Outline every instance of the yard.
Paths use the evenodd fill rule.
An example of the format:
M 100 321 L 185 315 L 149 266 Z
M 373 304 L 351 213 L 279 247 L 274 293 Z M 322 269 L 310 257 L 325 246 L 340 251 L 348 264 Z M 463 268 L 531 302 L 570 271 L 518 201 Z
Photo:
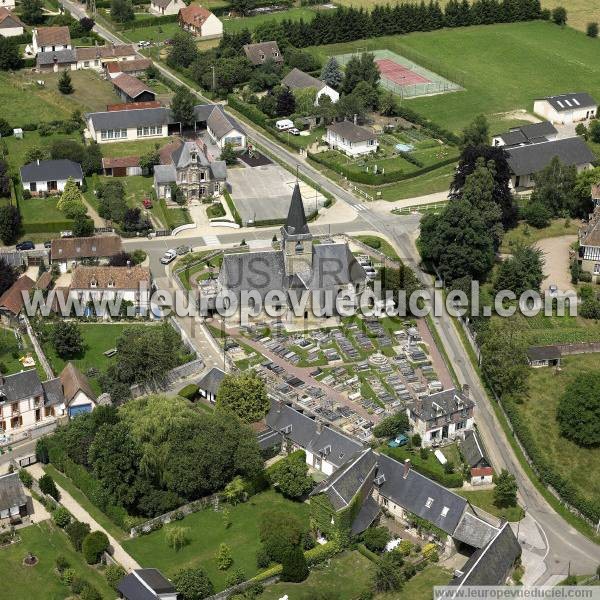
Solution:
M 63 140 L 68 139 L 80 142 L 80 137 L 76 134 L 53 134 L 50 136 L 40 136 L 37 131 L 24 131 L 24 135 L 23 139 L 19 139 L 12 136 L 3 138 L 3 143 L 5 143 L 8 151 L 6 159 L 10 166 L 17 172 L 25 162 L 25 155 L 31 148 L 38 147 L 42 149 L 49 149 L 52 143 L 58 140 Z M 2 75 L 0 72 L 0 101 L 2 94 Z M 39 115 L 37 111 L 31 114 Z
M 259 526 L 263 515 L 267 516 L 274 511 L 284 511 L 300 517 L 308 529 L 308 504 L 290 502 L 271 489 L 254 496 L 247 502 L 230 508 L 231 526 L 226 529 L 221 513 L 208 508 L 188 516 L 183 520 L 148 535 L 124 541 L 123 546 L 142 566 L 159 568 L 168 578 L 181 568 L 194 567 L 202 567 L 219 591 L 225 588 L 227 579 L 232 569 L 241 568 L 247 577 L 254 576 L 258 571 L 256 565 L 256 552 L 260 546 L 259 535 Z M 165 531 L 174 526 L 189 528 L 189 544 L 177 552 L 168 546 L 165 539 Z M 232 568 L 223 572 L 216 567 L 215 555 L 221 543 L 225 543 L 230 547 L 234 561 Z
M 520 506 L 503 508 L 497 507 L 494 503 L 494 495 L 493 490 L 483 490 L 473 491 L 457 490 L 456 493 L 468 500 L 473 506 L 478 507 L 491 514 L 504 519 L 510 522 L 515 522 L 520 520 L 525 516 Z
M 31 343 L 29 336 L 26 334 L 21 337 L 20 344 L 17 340 L 13 330 L 4 327 L 0 327 L 0 372 L 5 375 L 15 374 L 23 370 L 23 365 L 18 359 L 30 353 L 36 362 L 36 366 L 41 378 L 45 378 L 45 374 Z
M 559 237 L 566 235 L 577 233 L 580 222 L 576 220 L 560 218 L 552 221 L 548 227 L 539 229 L 530 226 L 522 222 L 515 228 L 506 232 L 503 238 L 500 252 L 505 253 L 511 253 L 514 246 L 518 243 L 530 245 L 544 239 Z
M 355 51 L 360 48 L 373 49 L 386 48 L 401 55 L 406 47 L 410 58 L 435 71 L 435 65 L 441 61 L 445 70 L 456 73 L 466 91 L 406 100 L 405 104 L 457 133 L 479 113 L 488 115 L 520 109 L 532 110 L 534 98 L 559 93 L 567 89 L 587 91 L 593 96 L 600 96 L 600 63 L 597 59 L 598 50 L 597 41 L 571 28 L 560 28 L 548 22 L 528 22 L 441 30 L 433 32 L 384 37 L 348 43 L 317 47 L 312 50 L 323 62 L 329 56 Z
M 85 196 L 88 202 L 97 210 L 98 208 L 98 202 L 94 190 L 98 184 L 113 180 L 117 180 L 123 184 L 125 189 L 125 196 L 128 206 L 133 207 L 142 207 L 142 200 L 145 198 L 152 198 L 153 182 L 153 177 L 135 176 L 131 176 L 119 178 L 106 177 L 102 176 L 94 176 L 87 179 L 87 189 Z
M 166 145 L 173 140 L 170 138 L 157 138 L 145 140 L 108 143 L 101 144 L 102 153 L 104 157 L 114 157 L 137 156 L 141 156 L 149 152 Z
M 61 600 L 71 596 L 68 586 L 61 582 L 55 568 L 55 560 L 58 555 L 63 555 L 69 562 L 76 575 L 94 586 L 102 595 L 103 599 L 112 600 L 116 594 L 108 585 L 104 577 L 100 572 L 86 564 L 82 554 L 75 551 L 65 534 L 47 520 L 19 530 L 18 534 L 22 541 L 5 548 L 0 548 L 0 580 L 4 582 L 2 596 L 3 600 L 28 600 L 42 597 L 46 600 Z M 39 562 L 33 567 L 24 566 L 22 562 L 29 551 L 38 558 Z
M 60 222 L 71 221 L 65 217 L 63 212 L 57 208 L 57 204 L 60 197 L 61 196 L 57 195 L 46 198 L 36 198 L 24 199 L 19 201 L 19 208 L 22 216 L 24 228 L 27 228 L 27 224 L 31 223 L 40 224 L 46 224 L 50 225 L 54 222 Z

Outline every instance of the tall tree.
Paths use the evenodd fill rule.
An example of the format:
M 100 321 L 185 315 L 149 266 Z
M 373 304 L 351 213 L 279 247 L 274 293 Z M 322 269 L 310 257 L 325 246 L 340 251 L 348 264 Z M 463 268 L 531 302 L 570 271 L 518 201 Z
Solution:
M 284 85 L 276 95 L 277 102 L 276 107 L 276 111 L 278 116 L 289 116 L 295 111 L 296 107 L 296 101 L 293 93 Z
M 57 354 L 62 358 L 72 358 L 81 354 L 84 349 L 84 342 L 80 327 L 75 321 L 69 321 L 59 320 L 52 328 L 51 336 L 52 342 Z
M 531 290 L 539 291 L 542 282 L 544 278 L 543 268 L 544 264 L 543 254 L 541 250 L 532 246 L 528 246 L 519 244 L 513 250 L 512 256 L 503 261 L 500 266 L 496 275 L 495 288 L 496 292 L 503 290 L 512 290 L 518 298 L 524 291 Z
M 575 166 L 566 166 L 561 163 L 559 158 L 555 156 L 545 168 L 535 175 L 535 188 L 532 194 L 531 202 L 541 202 L 550 211 L 553 216 L 560 216 L 569 210 L 574 193 L 577 180 L 577 174 Z
M 58 89 L 62 95 L 69 95 L 74 92 L 74 88 L 72 84 L 72 80 L 70 75 L 68 71 L 63 71 L 58 81 Z
M 185 31 L 179 31 L 173 36 L 167 60 L 168 65 L 176 68 L 181 67 L 188 67 L 198 57 L 198 50 L 194 36 L 190 33 Z
M 19 45 L 13 38 L 0 36 L 0 70 L 6 71 L 9 70 L 16 70 L 20 68 L 22 64 L 22 62 Z
M 335 89 L 339 89 L 344 76 L 338 62 L 334 56 L 331 56 L 327 61 L 322 68 L 320 77 L 326 84 Z
M 560 399 L 556 415 L 561 435 L 583 447 L 600 447 L 600 372 L 596 370 L 588 373 L 583 373 L 570 381 Z
M 9 245 L 13 243 L 18 237 L 21 224 L 21 217 L 18 208 L 12 205 L 5 205 L 0 206 L 0 239 L 4 244 Z
M 484 115 L 478 115 L 471 123 L 464 128 L 461 140 L 461 148 L 463 149 L 467 147 L 476 147 L 482 145 L 489 145 L 489 125 Z
M 74 180 L 70 177 L 67 181 L 64 189 L 57 203 L 57 208 L 69 218 L 74 219 L 79 216 L 85 216 L 87 212 L 86 206 L 83 202 L 81 192 Z
M 22 0 L 21 5 L 21 17 L 24 22 L 29 25 L 37 25 L 44 22 L 43 5 L 42 0 Z
M 515 477 L 505 469 L 502 470 L 496 479 L 496 486 L 493 493 L 494 499 L 494 504 L 498 507 L 503 508 L 517 505 L 517 496 L 518 486 Z
M 216 408 L 220 411 L 232 412 L 244 422 L 251 423 L 258 421 L 266 415 L 270 407 L 265 383 L 255 371 L 249 370 L 236 375 L 229 374 L 224 377 L 217 392 Z
M 131 0 L 112 0 L 111 2 L 110 11 L 111 19 L 119 23 L 127 23 L 133 21 L 135 17 L 133 6 Z
M 194 125 L 195 119 L 194 111 L 195 101 L 195 96 L 186 86 L 180 86 L 177 89 L 171 101 L 170 107 L 175 121 L 181 122 L 184 127 L 189 127 Z
M 13 285 L 19 276 L 18 272 L 13 266 L 8 264 L 4 258 L 0 258 L 0 296 L 8 289 Z
M 173 580 L 176 589 L 182 600 L 202 600 L 214 594 L 214 588 L 211 581 L 202 569 L 196 568 L 185 568 L 175 573 Z

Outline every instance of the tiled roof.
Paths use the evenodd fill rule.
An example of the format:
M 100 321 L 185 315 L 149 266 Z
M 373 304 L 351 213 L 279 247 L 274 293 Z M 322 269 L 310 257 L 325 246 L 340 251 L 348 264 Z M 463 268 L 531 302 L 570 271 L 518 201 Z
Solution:
M 113 256 L 122 252 L 122 244 L 120 236 L 115 235 L 110 235 L 106 236 L 99 236 L 79 238 L 64 238 L 52 240 L 51 247 L 51 260 L 65 260 L 87 258 L 103 258 Z
M 201 6 L 192 4 L 179 10 L 180 19 L 187 24 L 198 28 L 213 14 L 209 10 Z
M 7 27 L 17 27 L 15 26 L 25 27 L 24 23 L 19 19 L 19 17 L 6 8 L 0 6 L 0 26 Z
M 77 47 L 76 50 L 77 60 L 80 61 L 84 60 L 103 59 L 114 58 L 114 59 L 132 56 L 136 56 L 136 52 L 132 44 L 122 44 L 120 45 L 111 45 L 84 47 Z M 122 62 L 136 62 L 134 61 L 119 61 Z
M 154 100 L 154 101 L 133 102 L 127 103 L 119 103 L 111 104 L 107 105 L 107 112 L 131 111 L 132 110 L 145 109 L 162 108 L 162 104 L 158 101 Z M 115 63 L 109 63 L 110 65 Z
M 257 43 L 244 45 L 243 49 L 248 59 L 255 65 L 263 64 L 266 60 L 271 59 L 276 62 L 283 62 L 283 58 L 276 41 L 268 41 Z
M 124 157 L 102 157 L 102 165 L 104 169 L 113 168 L 117 168 L 140 167 L 140 160 L 138 156 L 126 156 Z
M 113 85 L 125 93 L 129 97 L 133 99 L 137 98 L 140 95 L 145 92 L 154 93 L 146 84 L 137 78 L 126 73 L 123 73 L 112 79 Z
M 63 390 L 65 400 L 67 405 L 72 401 L 79 391 L 81 391 L 89 398 L 94 401 L 96 400 L 96 396 L 93 391 L 87 378 L 72 362 L 68 362 L 59 375 Z
M 353 143 L 371 140 L 376 138 L 375 133 L 367 128 L 356 125 L 352 122 L 346 120 L 341 122 L 333 123 L 326 128 L 330 131 Z
M 0 510 L 5 510 L 26 505 L 27 503 L 27 498 L 24 489 L 17 472 L 1 475 L 0 478 Z
M 126 60 L 122 60 L 109 62 L 106 66 L 107 70 L 111 73 L 127 73 L 144 71 L 153 64 L 149 59 L 145 59 Z
M 149 288 L 151 278 L 149 269 L 138 265 L 132 266 L 115 267 L 109 266 L 83 266 L 79 265 L 73 270 L 71 285 L 71 289 L 81 290 L 94 289 L 106 290 L 109 289 L 124 289 L 129 290 L 138 289 L 141 283 L 146 283 Z
M 297 68 L 293 68 L 282 80 L 281 83 L 292 90 L 309 88 L 312 87 L 319 91 L 326 86 L 326 83 Z
M 40 27 L 35 30 L 37 42 L 38 46 L 45 46 L 68 45 L 71 43 L 70 32 L 68 26 L 59 26 L 55 27 Z
M 26 275 L 19 277 L 15 283 L 0 296 L 0 309 L 4 309 L 16 316 L 21 311 L 24 302 L 22 292 L 29 292 L 36 284 Z

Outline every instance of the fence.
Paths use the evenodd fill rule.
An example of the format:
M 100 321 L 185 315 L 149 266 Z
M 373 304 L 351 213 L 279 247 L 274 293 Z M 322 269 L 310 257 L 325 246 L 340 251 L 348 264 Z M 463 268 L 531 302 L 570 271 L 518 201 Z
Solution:
M 428 212 L 435 212 L 441 210 L 447 206 L 447 200 L 442 202 L 435 202 L 426 204 L 418 205 L 412 205 L 404 207 L 394 209 L 391 211 L 395 214 L 402 215 L 409 214 L 413 212 L 425 213 Z

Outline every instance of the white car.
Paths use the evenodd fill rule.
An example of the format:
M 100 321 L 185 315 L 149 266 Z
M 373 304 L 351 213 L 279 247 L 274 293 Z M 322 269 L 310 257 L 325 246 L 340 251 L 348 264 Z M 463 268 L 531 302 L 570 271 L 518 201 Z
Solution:
M 289 133 L 290 133 L 295 136 L 296 136 L 300 135 L 300 131 L 296 128 L 295 127 L 290 129 L 289 128 Z
M 165 253 L 161 258 L 160 260 L 161 264 L 165 264 L 165 265 L 170 263 L 177 257 L 177 253 L 175 249 L 170 249 L 165 252 Z

